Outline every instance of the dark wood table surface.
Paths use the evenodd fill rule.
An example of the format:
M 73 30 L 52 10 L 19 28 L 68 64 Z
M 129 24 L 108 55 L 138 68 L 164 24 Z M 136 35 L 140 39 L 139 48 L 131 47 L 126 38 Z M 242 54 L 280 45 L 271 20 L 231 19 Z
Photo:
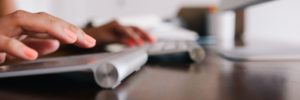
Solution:
M 97 86 L 94 81 L 91 73 L 85 72 L 79 72 L 59 74 L 24 77 L 0 79 L 0 100 L 299 100 L 300 94 L 300 61 L 265 62 L 236 62 L 227 60 L 220 57 L 213 52 L 208 50 L 206 59 L 200 64 L 185 62 L 161 62 L 157 63 L 153 61 L 147 64 L 139 71 L 135 73 L 122 82 L 122 84 L 115 89 L 103 89 Z

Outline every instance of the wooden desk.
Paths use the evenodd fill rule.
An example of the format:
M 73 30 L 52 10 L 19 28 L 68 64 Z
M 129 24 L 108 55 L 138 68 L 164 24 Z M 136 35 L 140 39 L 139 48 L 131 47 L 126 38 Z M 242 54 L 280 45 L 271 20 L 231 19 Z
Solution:
M 38 76 L 0 79 L 0 100 L 16 100 L 20 99 L 25 100 L 285 100 L 296 100 L 300 96 L 298 91 L 300 90 L 300 62 L 233 62 L 222 59 L 213 52 L 208 52 L 208 55 L 204 62 L 200 64 L 195 64 L 175 62 L 167 64 L 150 63 L 143 67 L 142 70 L 132 75 L 127 79 L 118 87 L 114 90 L 107 90 L 99 88 L 94 82 L 90 73 L 73 73 L 61 74 Z

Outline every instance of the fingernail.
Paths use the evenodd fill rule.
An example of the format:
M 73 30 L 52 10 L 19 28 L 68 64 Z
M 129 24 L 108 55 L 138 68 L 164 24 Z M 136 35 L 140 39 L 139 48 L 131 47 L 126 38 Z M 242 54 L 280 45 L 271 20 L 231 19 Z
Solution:
M 88 45 L 94 46 L 96 44 L 96 40 L 90 36 L 85 34 L 85 36 L 84 36 L 86 41 L 90 44 Z
M 150 36 L 150 41 L 148 42 L 153 43 L 157 42 L 156 41 L 156 39 L 152 36 Z
M 24 47 L 23 50 L 25 55 L 29 60 L 33 60 L 37 58 L 38 54 L 37 52 L 30 48 L 26 47 Z
M 129 47 L 133 47 L 134 45 L 134 41 L 131 39 L 126 39 L 128 40 L 124 40 L 124 43 Z
M 144 43 L 143 38 L 142 40 L 141 38 L 137 40 L 137 42 L 138 46 L 142 46 Z
M 77 37 L 75 34 L 75 33 L 68 29 L 64 29 L 64 30 L 66 34 L 72 41 L 76 41 Z

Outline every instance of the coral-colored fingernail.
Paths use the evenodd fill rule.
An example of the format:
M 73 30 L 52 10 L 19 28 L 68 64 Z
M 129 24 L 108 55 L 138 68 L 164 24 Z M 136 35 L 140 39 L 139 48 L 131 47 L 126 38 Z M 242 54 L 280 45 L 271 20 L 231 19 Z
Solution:
M 124 40 L 124 43 L 129 47 L 133 47 L 134 45 L 134 41 L 131 39 L 126 39 L 128 40 Z
M 96 44 L 96 40 L 90 36 L 85 34 L 84 36 L 86 41 L 90 44 L 88 45 L 94 46 Z
M 71 40 L 72 41 L 76 41 L 77 37 L 75 34 L 75 33 L 68 29 L 64 29 L 64 30 L 66 34 Z
M 23 47 L 23 50 L 25 55 L 29 60 L 33 60 L 37 58 L 38 54 L 37 52 L 32 49 L 27 47 Z
M 143 38 L 142 40 L 141 38 L 137 40 L 137 44 L 140 46 L 142 46 L 144 43 Z

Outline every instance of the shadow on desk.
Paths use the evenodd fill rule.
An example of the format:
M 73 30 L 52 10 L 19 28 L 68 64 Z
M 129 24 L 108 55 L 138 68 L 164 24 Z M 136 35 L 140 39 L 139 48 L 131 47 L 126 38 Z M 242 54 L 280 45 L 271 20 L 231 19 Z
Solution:
M 0 95 L 1 99 L 6 100 L 17 100 L 21 99 L 32 100 L 54 100 L 58 99 L 63 100 L 67 99 L 68 100 L 88 100 L 93 99 L 97 92 L 101 90 L 102 90 L 94 81 L 92 73 L 86 72 L 75 72 L 71 73 L 58 74 L 44 75 L 30 76 L 22 77 L 8 78 L 0 79 Z

